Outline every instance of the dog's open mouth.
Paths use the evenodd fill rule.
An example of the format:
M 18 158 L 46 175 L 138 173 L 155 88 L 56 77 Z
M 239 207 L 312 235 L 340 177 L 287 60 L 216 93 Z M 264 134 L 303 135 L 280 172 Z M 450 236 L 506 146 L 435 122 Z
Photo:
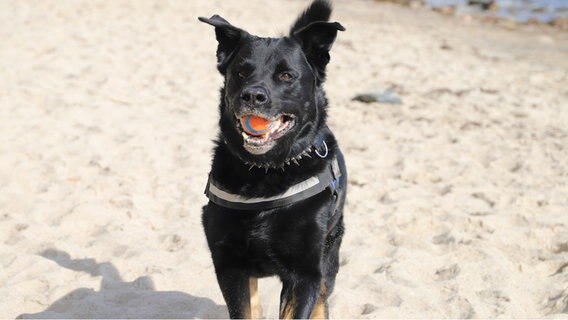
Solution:
M 283 114 L 270 119 L 254 115 L 248 114 L 237 117 L 237 127 L 242 135 L 243 139 L 244 147 L 247 151 L 253 154 L 263 154 L 270 150 L 275 144 L 277 139 L 282 137 L 293 128 L 295 124 L 295 116 Z

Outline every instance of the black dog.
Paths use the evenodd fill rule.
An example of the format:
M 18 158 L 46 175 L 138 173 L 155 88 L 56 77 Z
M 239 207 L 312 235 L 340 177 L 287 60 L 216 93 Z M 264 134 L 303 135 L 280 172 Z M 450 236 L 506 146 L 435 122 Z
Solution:
M 276 38 L 265 38 L 254 36 L 236 27 L 217 15 L 199 20 L 214 26 L 218 43 L 217 54 L 218 69 L 225 79 L 221 92 L 220 115 L 220 135 L 215 147 L 212 167 L 206 191 L 210 201 L 203 209 L 203 224 L 214 264 L 218 282 L 232 318 L 257 318 L 261 316 L 257 293 L 257 278 L 278 275 L 283 284 L 280 300 L 280 318 L 328 318 L 327 298 L 332 292 L 338 268 L 338 254 L 344 228 L 342 212 L 346 194 L 346 170 L 343 158 L 332 133 L 326 125 L 327 102 L 322 86 L 325 76 L 325 69 L 330 59 L 329 53 L 338 31 L 346 30 L 337 22 L 328 22 L 332 6 L 326 1 L 314 1 L 295 22 L 288 37 Z M 256 132 L 248 121 L 252 117 L 264 121 L 267 133 Z

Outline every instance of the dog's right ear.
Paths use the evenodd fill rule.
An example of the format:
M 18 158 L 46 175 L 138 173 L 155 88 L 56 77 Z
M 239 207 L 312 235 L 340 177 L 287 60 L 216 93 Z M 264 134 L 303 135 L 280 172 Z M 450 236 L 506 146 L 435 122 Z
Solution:
M 325 78 L 325 69 L 330 60 L 329 52 L 336 38 L 338 31 L 345 31 L 345 29 L 339 22 L 328 22 L 332 12 L 332 7 L 329 1 L 325 0 L 315 0 L 297 19 L 290 31 L 290 37 L 296 40 L 300 43 L 308 61 L 315 68 L 318 84 L 322 82 Z
M 211 25 L 215 27 L 216 38 L 218 42 L 217 53 L 217 69 L 224 75 L 228 64 L 228 63 L 234 54 L 241 40 L 249 36 L 247 32 L 230 24 L 228 21 L 218 15 L 214 15 L 210 18 L 199 17 L 198 19 L 203 22 Z

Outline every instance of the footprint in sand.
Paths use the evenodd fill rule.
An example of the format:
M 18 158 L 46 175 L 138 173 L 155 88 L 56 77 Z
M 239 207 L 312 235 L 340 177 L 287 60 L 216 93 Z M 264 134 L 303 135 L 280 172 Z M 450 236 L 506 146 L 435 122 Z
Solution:
M 460 268 L 457 263 L 452 265 L 443 267 L 438 269 L 435 274 L 436 276 L 436 280 L 439 281 L 451 280 L 455 278 L 459 275 L 461 269 Z

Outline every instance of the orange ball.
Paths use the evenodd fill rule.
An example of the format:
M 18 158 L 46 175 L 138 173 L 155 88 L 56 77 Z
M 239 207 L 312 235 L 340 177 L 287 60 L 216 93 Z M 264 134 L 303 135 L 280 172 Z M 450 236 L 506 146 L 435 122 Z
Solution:
M 258 116 L 250 115 L 245 115 L 247 116 L 242 116 L 240 120 L 243 130 L 250 135 L 256 136 L 260 136 L 269 131 L 271 127 L 272 121 Z

